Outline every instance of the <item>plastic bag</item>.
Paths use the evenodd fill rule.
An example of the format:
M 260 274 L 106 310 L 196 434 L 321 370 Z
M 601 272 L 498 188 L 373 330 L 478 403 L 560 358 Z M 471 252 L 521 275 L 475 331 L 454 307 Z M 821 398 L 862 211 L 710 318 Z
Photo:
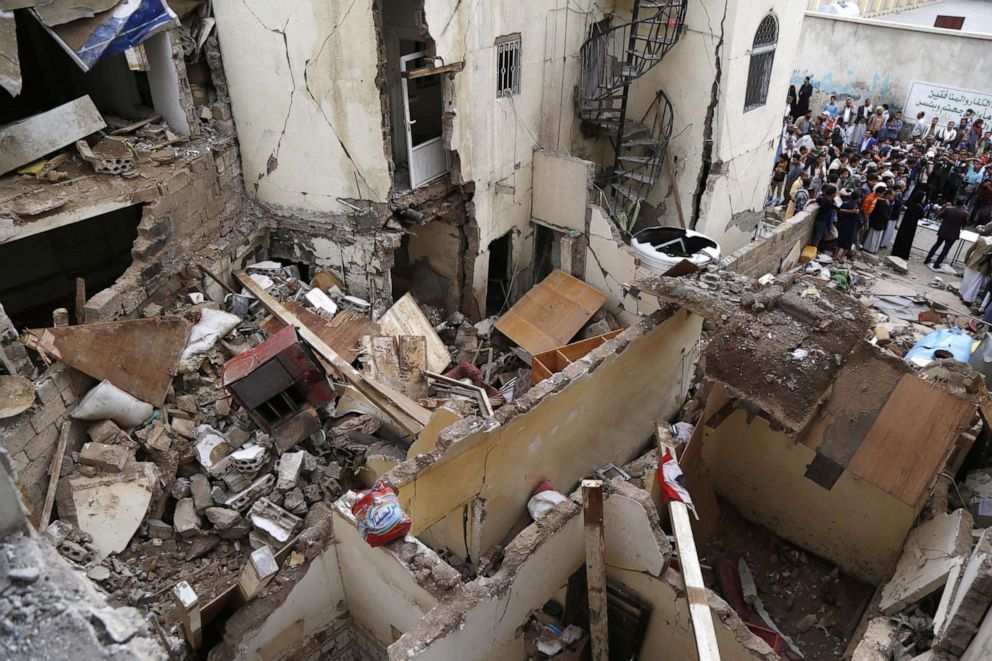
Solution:
M 186 363 L 195 356 L 211 349 L 218 340 L 232 331 L 242 321 L 238 316 L 224 311 L 207 308 L 202 308 L 200 321 L 191 329 L 189 341 L 181 356 L 180 363 Z
M 372 488 L 359 492 L 358 499 L 352 507 L 352 514 L 356 517 L 362 538 L 372 547 L 379 547 L 406 535 L 411 526 L 411 520 L 400 506 L 393 489 L 380 482 Z
M 154 409 L 150 404 L 141 401 L 113 385 L 110 381 L 104 380 L 88 392 L 71 413 L 71 418 L 86 420 L 103 420 L 110 419 L 122 427 L 134 427 L 143 423 L 151 417 Z
M 558 504 L 568 499 L 565 495 L 553 490 L 543 490 L 532 496 L 527 505 L 528 510 L 533 520 L 537 521 Z

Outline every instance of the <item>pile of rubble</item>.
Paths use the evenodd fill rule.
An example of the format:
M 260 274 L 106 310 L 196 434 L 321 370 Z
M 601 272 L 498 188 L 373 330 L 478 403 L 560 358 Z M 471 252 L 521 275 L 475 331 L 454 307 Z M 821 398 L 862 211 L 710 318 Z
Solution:
M 332 272 L 318 268 L 307 282 L 297 266 L 265 261 L 250 265 L 238 277 L 244 288 L 237 290 L 204 268 L 189 269 L 186 289 L 171 306 L 148 305 L 142 319 L 27 330 L 22 339 L 48 363 L 60 361 L 99 381 L 70 413 L 87 434 L 79 448 L 65 453 L 61 464 L 54 467 L 58 519 L 47 525 L 46 535 L 59 552 L 122 603 L 156 612 L 166 624 L 177 621 L 172 603 L 177 585 L 193 585 L 200 603 L 207 603 L 234 587 L 253 550 L 267 548 L 275 555 L 294 541 L 317 504 L 333 502 L 346 492 L 370 486 L 383 471 L 404 460 L 418 430 L 398 410 L 425 425 L 434 410 L 445 406 L 457 416 L 490 415 L 552 372 L 534 377 L 529 354 L 496 330 L 502 317 L 471 324 L 462 314 L 443 315 L 405 295 L 375 321 L 371 304 L 347 293 Z M 620 325 L 605 311 L 591 310 L 565 333 L 583 337 L 577 357 L 616 333 Z M 227 290 L 221 304 L 205 298 L 198 275 L 209 277 Z

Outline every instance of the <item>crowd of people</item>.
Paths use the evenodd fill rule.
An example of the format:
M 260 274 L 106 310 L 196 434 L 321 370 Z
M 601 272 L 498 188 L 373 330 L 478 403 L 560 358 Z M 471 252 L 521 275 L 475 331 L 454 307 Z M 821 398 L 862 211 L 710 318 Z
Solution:
M 992 131 L 986 131 L 984 120 L 969 108 L 959 119 L 942 126 L 940 119 L 919 111 L 911 123 L 887 104 L 875 106 L 870 98 L 859 102 L 832 96 L 817 115 L 810 106 L 814 88 L 807 77 L 798 90 L 790 86 L 779 150 L 768 195 L 768 205 L 781 205 L 787 219 L 809 204 L 816 204 L 812 244 L 821 250 L 831 247 L 833 260 L 844 261 L 855 249 L 873 253 L 889 249 L 890 254 L 908 260 L 920 221 L 926 217 L 940 223 L 937 236 L 923 262 L 935 270 L 941 270 L 962 229 L 975 224 L 983 234 L 992 217 Z

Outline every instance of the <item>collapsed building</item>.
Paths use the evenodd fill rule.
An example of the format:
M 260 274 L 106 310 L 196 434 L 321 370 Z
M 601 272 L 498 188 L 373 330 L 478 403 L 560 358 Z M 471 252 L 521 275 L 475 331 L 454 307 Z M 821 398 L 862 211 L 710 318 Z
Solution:
M 948 387 L 867 342 L 876 329 L 870 310 L 817 274 L 794 274 L 813 222 L 808 212 L 778 225 L 763 214 L 765 169 L 749 165 L 774 155 L 780 112 L 775 96 L 790 74 L 802 6 L 778 1 L 761 10 L 706 0 L 504 3 L 367 0 L 352 2 L 107 2 L 61 10 L 43 1 L 0 4 L 4 94 L 0 189 L 0 441 L 4 454 L 0 614 L 4 651 L 35 659 L 72 649 L 94 658 L 584 658 L 608 645 L 611 657 L 767 659 L 791 655 L 886 654 L 905 628 L 886 618 L 918 605 L 931 614 L 931 635 L 912 639 L 919 652 L 979 659 L 990 644 L 988 534 L 973 543 L 971 502 L 950 503 L 949 488 L 981 431 L 985 391 L 966 373 Z M 699 518 L 692 525 L 701 563 L 665 508 L 658 476 L 669 422 L 677 422 L 678 455 Z M 362 490 L 389 488 L 410 524 L 405 536 L 373 547 L 354 502 Z M 91 52 L 93 34 L 139 20 L 99 53 Z M 629 239 L 648 228 L 655 243 L 682 247 L 646 254 Z M 585 481 L 600 483 L 599 546 Z M 708 631 L 695 619 L 700 606 L 713 617 Z M 597 551 L 602 577 L 586 568 Z

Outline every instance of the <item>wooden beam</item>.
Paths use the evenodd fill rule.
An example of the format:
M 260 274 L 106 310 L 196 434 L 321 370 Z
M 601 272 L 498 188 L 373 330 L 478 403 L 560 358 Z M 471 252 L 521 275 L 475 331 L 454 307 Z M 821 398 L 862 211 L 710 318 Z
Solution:
M 55 455 L 53 459 L 49 484 L 44 504 L 39 522 L 38 528 L 41 532 L 48 526 L 53 508 L 58 480 L 60 479 L 63 460 L 67 444 L 71 422 L 67 420 L 62 425 Z
M 76 324 L 85 324 L 86 283 L 84 278 L 77 277 L 75 283 L 75 308 L 74 312 Z
M 593 661 L 609 661 L 608 601 L 606 579 L 605 554 L 605 543 L 603 521 L 603 482 L 599 480 L 582 480 L 584 514 L 586 569 L 592 657 Z
M 677 174 L 672 156 L 670 150 L 666 148 L 665 153 L 666 163 L 672 183 L 674 198 L 681 227 L 685 230 L 687 227 L 681 201 L 677 179 Z
M 366 378 L 342 358 L 310 328 L 253 280 L 243 270 L 234 274 L 237 280 L 250 292 L 274 315 L 287 324 L 295 327 L 301 338 L 305 341 L 337 371 L 340 376 L 352 385 L 384 413 L 413 437 L 430 421 L 431 413 L 406 396 L 382 384 Z
M 196 264 L 197 268 L 201 271 L 202 274 L 213 280 L 225 290 L 229 293 L 235 295 L 240 295 L 236 291 L 208 269 L 200 264 Z
M 685 503 L 669 499 L 668 507 L 673 534 L 675 538 L 683 577 L 697 651 L 699 661 L 719 661 L 720 657 L 711 611 L 708 604 L 707 592 L 703 579 L 697 551 L 694 541 L 688 509 Z M 656 425 L 656 435 L 659 451 L 659 463 L 668 449 L 677 458 L 671 434 L 664 422 Z
M 424 67 L 401 73 L 401 76 L 407 79 L 412 79 L 446 73 L 455 73 L 464 70 L 464 62 L 458 62 L 438 67 Z
M 200 649 L 203 643 L 203 636 L 200 598 L 186 580 L 179 582 L 174 588 L 172 592 L 181 626 L 184 636 L 194 651 Z

